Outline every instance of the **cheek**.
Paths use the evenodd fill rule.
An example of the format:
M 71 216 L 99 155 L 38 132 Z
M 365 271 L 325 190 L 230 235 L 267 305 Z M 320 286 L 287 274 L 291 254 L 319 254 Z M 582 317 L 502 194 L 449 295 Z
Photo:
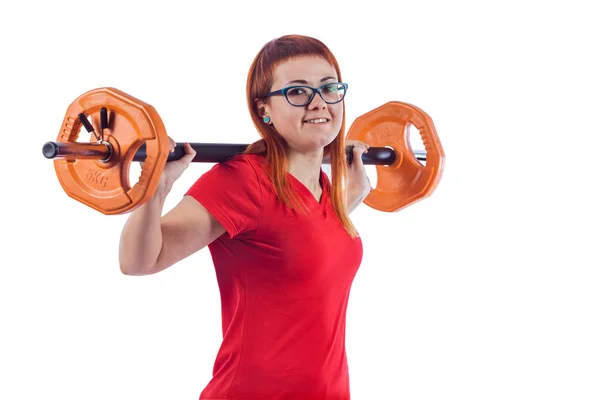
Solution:
M 339 106 L 338 106 L 331 108 L 330 112 L 334 120 L 336 125 L 341 125 L 343 114 L 343 107 Z
M 278 120 L 282 124 L 296 124 L 302 121 L 302 109 L 295 107 L 290 107 L 289 105 L 285 105 L 282 107 L 278 107 L 273 110 L 273 116 L 274 120 Z

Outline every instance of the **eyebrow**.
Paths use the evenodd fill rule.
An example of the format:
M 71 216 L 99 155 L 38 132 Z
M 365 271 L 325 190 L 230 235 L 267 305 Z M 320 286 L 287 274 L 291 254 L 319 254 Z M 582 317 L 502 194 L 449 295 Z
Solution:
M 304 80 L 294 80 L 285 84 L 284 86 L 287 86 L 293 83 L 304 84 L 308 84 L 308 81 Z M 321 82 L 324 82 L 331 79 L 336 79 L 335 77 L 328 76 L 328 77 L 323 78 L 319 81 Z

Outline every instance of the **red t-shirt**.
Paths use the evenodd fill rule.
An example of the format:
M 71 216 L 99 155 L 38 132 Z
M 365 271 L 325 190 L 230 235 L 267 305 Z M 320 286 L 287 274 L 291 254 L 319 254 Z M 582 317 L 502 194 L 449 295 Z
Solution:
M 226 162 L 216 164 L 196 181 L 186 194 L 195 197 L 228 231 L 209 245 L 221 296 L 223 340 L 214 364 L 213 377 L 200 395 L 200 399 L 289 400 L 346 400 L 350 399 L 348 369 L 345 346 L 346 311 L 351 285 L 362 259 L 362 240 L 350 237 L 336 217 L 330 200 L 328 176 L 321 170 L 322 197 L 319 203 L 305 186 L 288 172 L 289 183 L 311 210 L 308 215 L 293 211 L 278 200 L 265 170 L 265 158 L 258 155 L 239 155 Z

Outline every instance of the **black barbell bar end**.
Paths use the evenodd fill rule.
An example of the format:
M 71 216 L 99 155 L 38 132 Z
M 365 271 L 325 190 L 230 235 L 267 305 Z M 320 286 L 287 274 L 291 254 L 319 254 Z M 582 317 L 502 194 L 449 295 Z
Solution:
M 58 154 L 58 145 L 54 142 L 48 142 L 43 145 L 43 146 L 42 150 L 43 154 L 46 158 L 51 159 L 55 158 Z

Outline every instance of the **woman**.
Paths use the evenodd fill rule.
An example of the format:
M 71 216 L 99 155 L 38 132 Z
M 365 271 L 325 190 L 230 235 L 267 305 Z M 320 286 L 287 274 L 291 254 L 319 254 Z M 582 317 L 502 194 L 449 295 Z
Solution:
M 306 36 L 290 35 L 266 43 L 251 64 L 247 84 L 247 102 L 252 119 L 262 139 L 249 146 L 246 152 L 211 168 L 192 185 L 178 205 L 161 218 L 164 201 L 173 184 L 188 166 L 196 153 L 186 142 L 184 158 L 166 165 L 156 194 L 148 203 L 131 213 L 123 229 L 120 246 L 120 263 L 122 272 L 129 275 L 153 274 L 163 270 L 207 246 L 211 252 L 221 293 L 223 341 L 214 364 L 213 377 L 200 395 L 200 399 L 349 399 L 349 380 L 345 346 L 345 315 L 351 284 L 362 259 L 362 242 L 348 216 L 372 190 L 361 159 L 368 146 L 354 141 L 354 163 L 346 165 L 345 117 L 344 98 L 346 91 L 336 59 L 322 42 Z M 328 156 L 331 164 L 331 182 L 321 168 L 324 156 Z

